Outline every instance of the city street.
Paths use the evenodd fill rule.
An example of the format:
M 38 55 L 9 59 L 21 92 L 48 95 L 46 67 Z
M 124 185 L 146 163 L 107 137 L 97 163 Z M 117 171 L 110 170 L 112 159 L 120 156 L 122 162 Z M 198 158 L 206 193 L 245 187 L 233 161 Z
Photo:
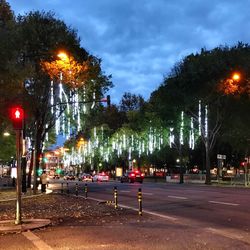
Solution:
M 146 182 L 142 184 L 136 183 L 131 184 L 114 181 L 99 183 L 87 182 L 88 198 L 85 200 L 85 183 L 75 181 L 51 180 L 48 187 L 53 190 L 55 194 L 45 195 L 23 200 L 25 217 L 50 219 L 53 223 L 47 227 L 17 234 L 4 234 L 0 236 L 0 249 L 217 249 L 249 249 L 250 245 L 248 209 L 249 197 L 249 188 L 235 188 L 185 184 L 153 183 Z M 14 202 L 2 201 L 0 215 L 4 217 L 14 215 Z M 142 200 L 143 212 L 142 217 L 138 215 L 138 188 L 142 188 Z M 115 209 L 113 204 L 107 204 L 103 201 L 114 201 L 114 195 L 113 190 L 116 185 L 118 193 L 118 209 Z M 77 186 L 78 196 L 75 195 Z M 61 188 L 63 182 L 63 195 Z
M 88 187 L 88 197 L 99 200 L 113 200 L 113 189 L 116 185 L 118 192 L 118 205 L 131 208 L 138 211 L 138 189 L 142 188 L 142 195 L 143 213 L 151 214 L 157 217 L 173 223 L 185 225 L 194 225 L 208 231 L 235 239 L 241 238 L 250 243 L 249 232 L 250 219 L 249 217 L 250 209 L 248 205 L 250 203 L 249 188 L 218 187 L 214 186 L 179 184 L 153 183 L 145 183 L 141 184 L 137 183 L 121 183 L 117 181 L 115 182 L 91 183 L 87 183 Z M 79 194 L 84 196 L 84 183 L 79 182 Z M 74 191 L 76 182 L 72 181 L 68 183 L 72 193 Z

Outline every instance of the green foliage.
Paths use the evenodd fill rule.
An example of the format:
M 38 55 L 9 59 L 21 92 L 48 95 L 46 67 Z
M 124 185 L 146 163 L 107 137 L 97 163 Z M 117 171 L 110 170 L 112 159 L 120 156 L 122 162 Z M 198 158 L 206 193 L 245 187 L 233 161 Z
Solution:
M 120 102 L 120 110 L 124 112 L 138 110 L 142 107 L 144 103 L 144 98 L 143 100 L 142 96 L 129 93 L 130 92 L 125 92 Z

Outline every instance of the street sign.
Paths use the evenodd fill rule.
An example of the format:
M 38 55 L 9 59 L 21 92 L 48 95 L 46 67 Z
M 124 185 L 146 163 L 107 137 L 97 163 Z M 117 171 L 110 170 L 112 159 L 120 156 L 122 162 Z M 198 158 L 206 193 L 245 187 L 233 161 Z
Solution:
M 225 160 L 226 159 L 226 155 L 217 154 L 217 159 L 221 159 Z

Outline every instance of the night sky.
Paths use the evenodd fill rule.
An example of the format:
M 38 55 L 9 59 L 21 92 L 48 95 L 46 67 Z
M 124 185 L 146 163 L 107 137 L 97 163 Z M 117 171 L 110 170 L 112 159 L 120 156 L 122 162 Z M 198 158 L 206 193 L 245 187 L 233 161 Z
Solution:
M 83 47 L 90 53 L 102 59 L 103 70 L 107 75 L 112 74 L 115 87 L 110 91 L 112 102 L 119 103 L 124 91 L 142 95 L 145 99 L 149 98 L 152 91 L 156 90 L 176 63 L 189 54 L 199 52 L 201 48 L 211 49 L 221 45 L 233 46 L 239 41 L 250 43 L 250 0 L 212 0 L 208 1 L 198 0 L 76 0 L 7 0 L 16 15 L 26 13 L 33 10 L 53 11 L 59 19 L 63 20 L 66 24 L 77 30 Z

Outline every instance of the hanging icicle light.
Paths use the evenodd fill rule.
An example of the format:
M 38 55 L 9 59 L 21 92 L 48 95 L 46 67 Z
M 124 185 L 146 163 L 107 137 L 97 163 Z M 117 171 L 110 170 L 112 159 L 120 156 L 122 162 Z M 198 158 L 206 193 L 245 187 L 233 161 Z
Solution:
M 189 145 L 190 149 L 194 149 L 194 130 L 193 117 L 191 117 L 190 125 L 189 138 Z
M 153 140 L 152 129 L 150 126 L 148 141 L 148 149 L 149 153 L 152 153 L 153 151 L 153 142 L 154 144 Z
M 208 136 L 208 107 L 206 104 L 205 109 L 205 138 L 209 137 Z
M 201 135 L 201 100 L 199 100 L 198 115 L 198 131 L 200 137 Z
M 131 147 L 129 147 L 129 149 L 128 160 L 131 160 Z
M 184 143 L 183 133 L 184 125 L 184 113 L 182 110 L 181 115 L 181 120 L 180 135 L 180 145 L 183 145 Z
M 170 148 L 172 148 L 172 144 L 174 144 L 174 138 L 175 140 L 173 132 L 174 128 L 171 127 L 170 129 L 169 138 L 169 144 Z
M 60 114 L 59 107 L 56 107 L 56 114 L 55 129 L 56 135 L 59 135 L 60 129 L 60 120 L 58 119 Z
M 123 134 L 123 149 L 126 149 L 127 146 L 126 141 L 126 136 L 127 135 Z
M 139 157 L 141 157 L 142 149 L 142 145 L 141 141 L 139 141 L 138 146 L 138 151 Z
M 86 88 L 84 85 L 83 96 L 83 103 L 84 101 L 83 106 L 83 112 L 85 115 L 87 110 L 86 105 Z
M 53 115 L 54 111 L 54 90 L 53 81 L 51 81 L 50 95 L 51 97 L 50 98 L 51 112 Z
M 95 106 L 96 100 L 95 102 L 96 96 L 94 91 L 93 94 L 93 101 L 91 107 L 92 110 Z

